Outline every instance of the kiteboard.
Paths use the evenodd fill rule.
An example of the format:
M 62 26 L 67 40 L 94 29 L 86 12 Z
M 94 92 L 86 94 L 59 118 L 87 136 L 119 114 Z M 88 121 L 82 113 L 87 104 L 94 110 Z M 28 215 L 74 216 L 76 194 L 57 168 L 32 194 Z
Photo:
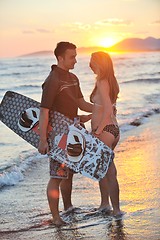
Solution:
M 58 112 L 54 111 L 50 111 L 48 130 L 48 140 L 50 151 L 48 155 L 59 162 L 64 164 L 68 167 L 76 172 L 80 173 L 84 176 L 88 177 L 94 180 L 100 181 L 106 174 L 108 170 L 110 163 L 113 161 L 114 155 L 113 151 L 101 141 L 92 134 L 82 127 L 78 121 L 73 121 L 62 114 Z M 7 91 L 2 100 L 0 107 L 0 120 L 8 127 L 26 141 L 36 148 L 38 148 L 39 140 L 39 123 L 40 107 L 40 103 L 30 98 L 18 93 L 10 91 Z

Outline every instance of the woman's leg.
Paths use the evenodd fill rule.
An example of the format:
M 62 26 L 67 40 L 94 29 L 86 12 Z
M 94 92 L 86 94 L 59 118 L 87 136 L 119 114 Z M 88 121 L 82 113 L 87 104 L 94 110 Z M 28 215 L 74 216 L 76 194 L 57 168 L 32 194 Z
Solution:
M 100 208 L 102 204 L 107 206 L 109 203 L 109 194 L 113 208 L 114 214 L 116 215 L 120 213 L 119 204 L 119 187 L 117 179 L 117 173 L 114 162 L 112 162 L 108 170 L 107 174 L 99 183 L 101 194 L 101 203 Z M 119 135 L 115 140 L 115 138 L 111 133 L 107 132 L 103 132 L 100 136 L 99 139 L 112 149 L 114 149 L 117 144 L 119 140 Z
M 108 185 L 108 180 L 106 176 L 99 182 L 99 186 L 101 195 L 101 203 L 99 209 L 100 210 L 107 209 L 105 210 L 110 210 L 109 197 L 109 193 L 108 188 L 109 190 Z
M 114 162 L 112 162 L 109 168 L 106 177 L 107 175 L 108 185 L 109 193 L 111 201 L 113 208 L 113 214 L 116 215 L 120 214 L 121 213 L 119 205 L 119 185 L 117 179 L 117 173 L 116 168 Z

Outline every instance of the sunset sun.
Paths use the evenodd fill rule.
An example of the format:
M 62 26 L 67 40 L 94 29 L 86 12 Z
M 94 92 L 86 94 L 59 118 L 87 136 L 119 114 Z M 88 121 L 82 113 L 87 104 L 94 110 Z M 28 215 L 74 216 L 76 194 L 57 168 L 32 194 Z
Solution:
M 99 41 L 99 45 L 103 47 L 107 47 L 105 48 L 113 46 L 116 42 L 119 42 L 117 40 L 111 37 L 107 37 L 105 38 L 104 38 Z

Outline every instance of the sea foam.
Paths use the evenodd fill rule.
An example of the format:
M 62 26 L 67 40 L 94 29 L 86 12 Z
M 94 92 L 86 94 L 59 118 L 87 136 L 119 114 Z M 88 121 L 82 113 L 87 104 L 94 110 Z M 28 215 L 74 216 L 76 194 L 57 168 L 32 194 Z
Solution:
M 34 151 L 35 152 L 29 152 L 22 157 L 19 157 L 19 159 L 17 159 L 17 163 L 15 165 L 15 163 L 9 167 L 8 167 L 2 171 L 1 170 L 0 177 L 0 188 L 7 186 L 13 186 L 17 184 L 18 182 L 23 181 L 25 172 L 32 166 L 38 162 L 41 158 L 44 158 L 44 155 L 40 155 L 40 154 Z

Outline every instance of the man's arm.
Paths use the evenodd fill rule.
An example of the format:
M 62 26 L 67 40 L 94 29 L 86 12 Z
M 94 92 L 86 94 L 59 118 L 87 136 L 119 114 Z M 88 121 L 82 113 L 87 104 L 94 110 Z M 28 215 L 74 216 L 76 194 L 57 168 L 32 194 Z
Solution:
M 92 110 L 93 104 L 90 103 L 85 101 L 84 98 L 79 98 L 78 101 L 78 106 L 82 111 L 91 112 L 92 112 Z
M 87 122 L 87 121 L 91 120 L 92 114 L 88 114 L 90 115 L 79 115 L 80 119 L 80 122 L 83 123 Z
M 93 104 L 90 103 L 85 101 L 84 98 L 79 98 L 78 101 L 78 107 L 83 111 L 90 112 L 92 113 L 92 110 Z M 80 115 L 80 121 L 84 123 L 90 120 L 92 116 L 92 114 L 90 114 L 88 115 Z
M 46 154 L 49 150 L 49 148 L 47 140 L 47 131 L 49 119 L 49 109 L 45 108 L 40 108 L 40 116 L 39 123 L 40 139 L 38 149 L 38 151 L 42 154 Z

